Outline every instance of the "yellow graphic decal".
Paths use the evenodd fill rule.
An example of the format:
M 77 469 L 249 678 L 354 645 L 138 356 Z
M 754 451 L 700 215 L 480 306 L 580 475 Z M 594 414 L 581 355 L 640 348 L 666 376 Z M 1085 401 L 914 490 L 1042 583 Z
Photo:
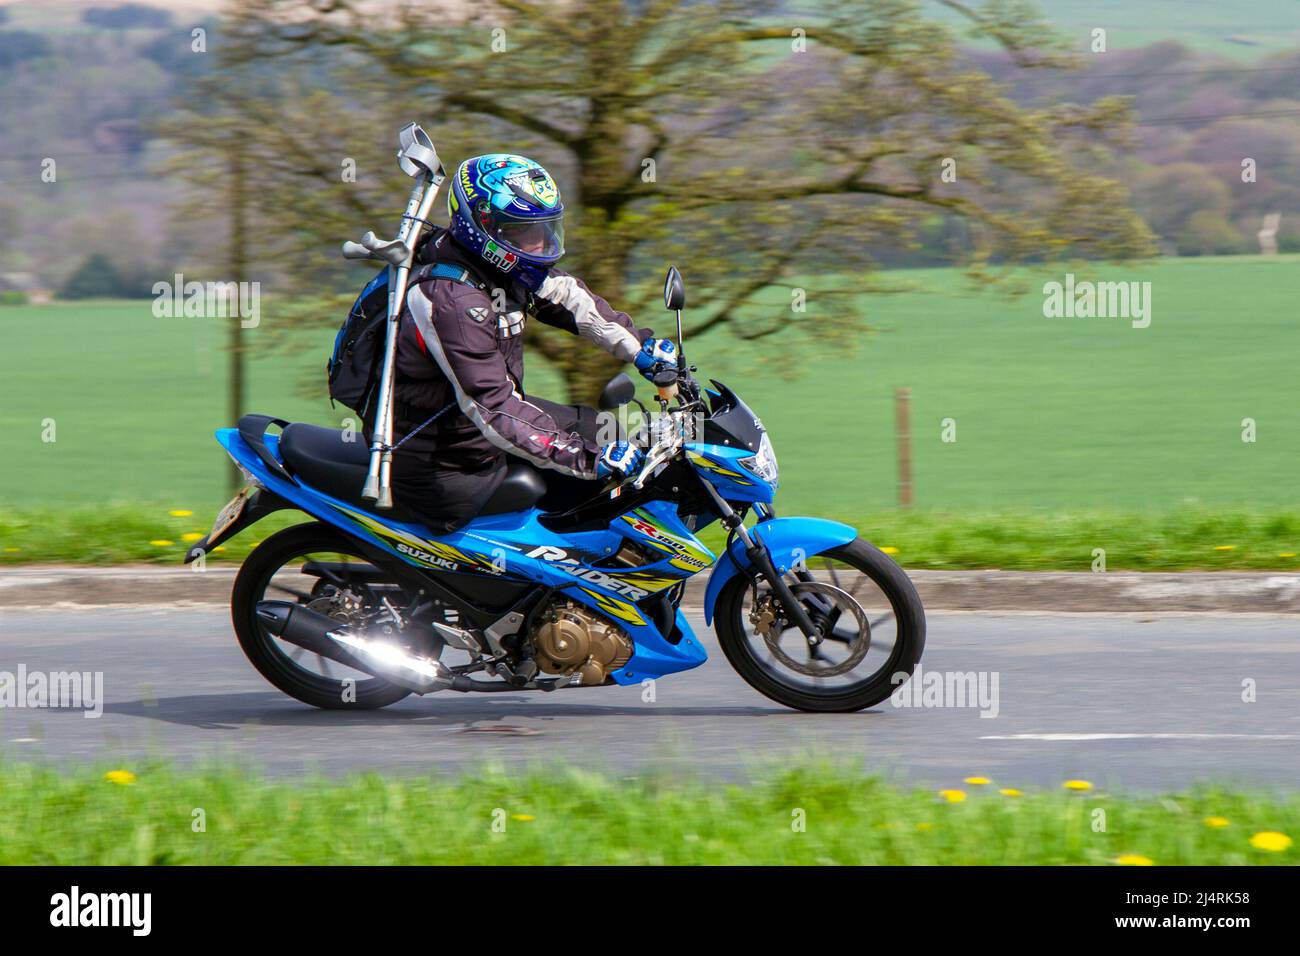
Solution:
M 633 605 L 605 595 L 584 587 L 579 589 L 592 598 L 601 610 L 620 620 L 637 625 L 644 625 L 646 621 Z
M 658 573 L 648 572 L 631 572 L 614 575 L 620 580 L 652 593 L 663 590 L 680 582 L 681 578 L 677 577 L 666 577 Z M 692 571 L 699 570 L 693 567 Z
M 723 476 L 740 485 L 751 485 L 754 483 L 747 479 L 740 473 L 727 468 L 707 457 L 696 452 L 688 451 L 687 454 L 690 461 L 697 466 L 709 472 Z
M 396 548 L 402 555 L 423 566 L 453 570 L 486 570 L 494 573 L 499 570 L 490 559 L 441 542 L 426 539 L 388 526 L 372 516 L 351 509 L 338 507 L 342 511 L 377 537 Z
M 712 473 L 727 477 L 737 483 L 746 485 L 753 484 L 743 474 L 728 468 L 699 453 L 688 451 L 688 457 L 692 463 Z
M 693 574 L 705 569 L 708 565 L 708 562 L 698 562 L 694 559 L 689 559 L 681 557 L 677 557 L 672 559 L 669 563 L 671 567 L 677 568 Z

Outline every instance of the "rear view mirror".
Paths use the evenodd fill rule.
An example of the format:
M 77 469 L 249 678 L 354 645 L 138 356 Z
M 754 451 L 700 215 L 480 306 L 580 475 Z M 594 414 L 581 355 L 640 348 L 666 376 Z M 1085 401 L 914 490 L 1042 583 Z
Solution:
M 684 308 L 685 304 L 684 285 L 680 274 L 674 265 L 669 269 L 665 279 L 664 294 L 664 301 L 666 309 L 673 311 L 678 311 Z
M 635 384 L 626 373 L 619 373 L 607 383 L 600 395 L 598 401 L 598 408 L 608 411 L 616 409 L 632 401 L 635 396 Z

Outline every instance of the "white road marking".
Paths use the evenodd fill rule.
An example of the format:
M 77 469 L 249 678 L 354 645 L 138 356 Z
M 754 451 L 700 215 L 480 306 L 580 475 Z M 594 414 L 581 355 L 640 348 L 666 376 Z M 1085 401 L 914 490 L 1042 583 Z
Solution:
M 1300 740 L 1300 734 L 1246 734 L 1224 733 L 1049 733 L 1041 734 L 989 735 L 979 737 L 984 740 L 1084 741 L 1141 739 L 1148 740 L 1207 740 L 1230 739 L 1271 740 Z

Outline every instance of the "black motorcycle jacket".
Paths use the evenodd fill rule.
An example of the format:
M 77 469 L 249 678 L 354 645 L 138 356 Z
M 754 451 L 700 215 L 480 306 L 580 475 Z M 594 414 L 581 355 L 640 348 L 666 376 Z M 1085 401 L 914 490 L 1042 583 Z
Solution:
M 456 406 L 410 438 L 402 450 L 430 455 L 429 462 L 437 467 L 478 469 L 502 454 L 516 455 L 536 465 L 580 478 L 593 478 L 599 449 L 576 433 L 559 427 L 552 417 L 525 397 L 523 331 L 529 317 L 587 338 L 621 360 L 631 362 L 652 330 L 637 328 L 627 314 L 615 310 L 577 278 L 554 269 L 535 294 L 481 260 L 464 252 L 444 231 L 431 236 L 420 257 L 423 262 L 450 264 L 465 270 L 470 283 L 440 278 L 417 280 L 410 286 L 400 321 L 395 366 L 394 405 L 394 441 L 398 441 L 440 409 L 452 403 Z

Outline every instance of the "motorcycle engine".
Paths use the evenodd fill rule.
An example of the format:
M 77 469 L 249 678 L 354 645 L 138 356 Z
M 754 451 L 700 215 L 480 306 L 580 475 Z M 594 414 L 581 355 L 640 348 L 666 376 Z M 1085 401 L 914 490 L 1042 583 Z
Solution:
M 582 685 L 591 686 L 603 684 L 609 672 L 622 666 L 631 658 L 634 648 L 630 639 L 620 628 L 600 618 L 582 606 L 568 600 L 555 602 L 530 636 L 535 649 L 535 661 L 544 672 L 569 676 L 578 673 Z

